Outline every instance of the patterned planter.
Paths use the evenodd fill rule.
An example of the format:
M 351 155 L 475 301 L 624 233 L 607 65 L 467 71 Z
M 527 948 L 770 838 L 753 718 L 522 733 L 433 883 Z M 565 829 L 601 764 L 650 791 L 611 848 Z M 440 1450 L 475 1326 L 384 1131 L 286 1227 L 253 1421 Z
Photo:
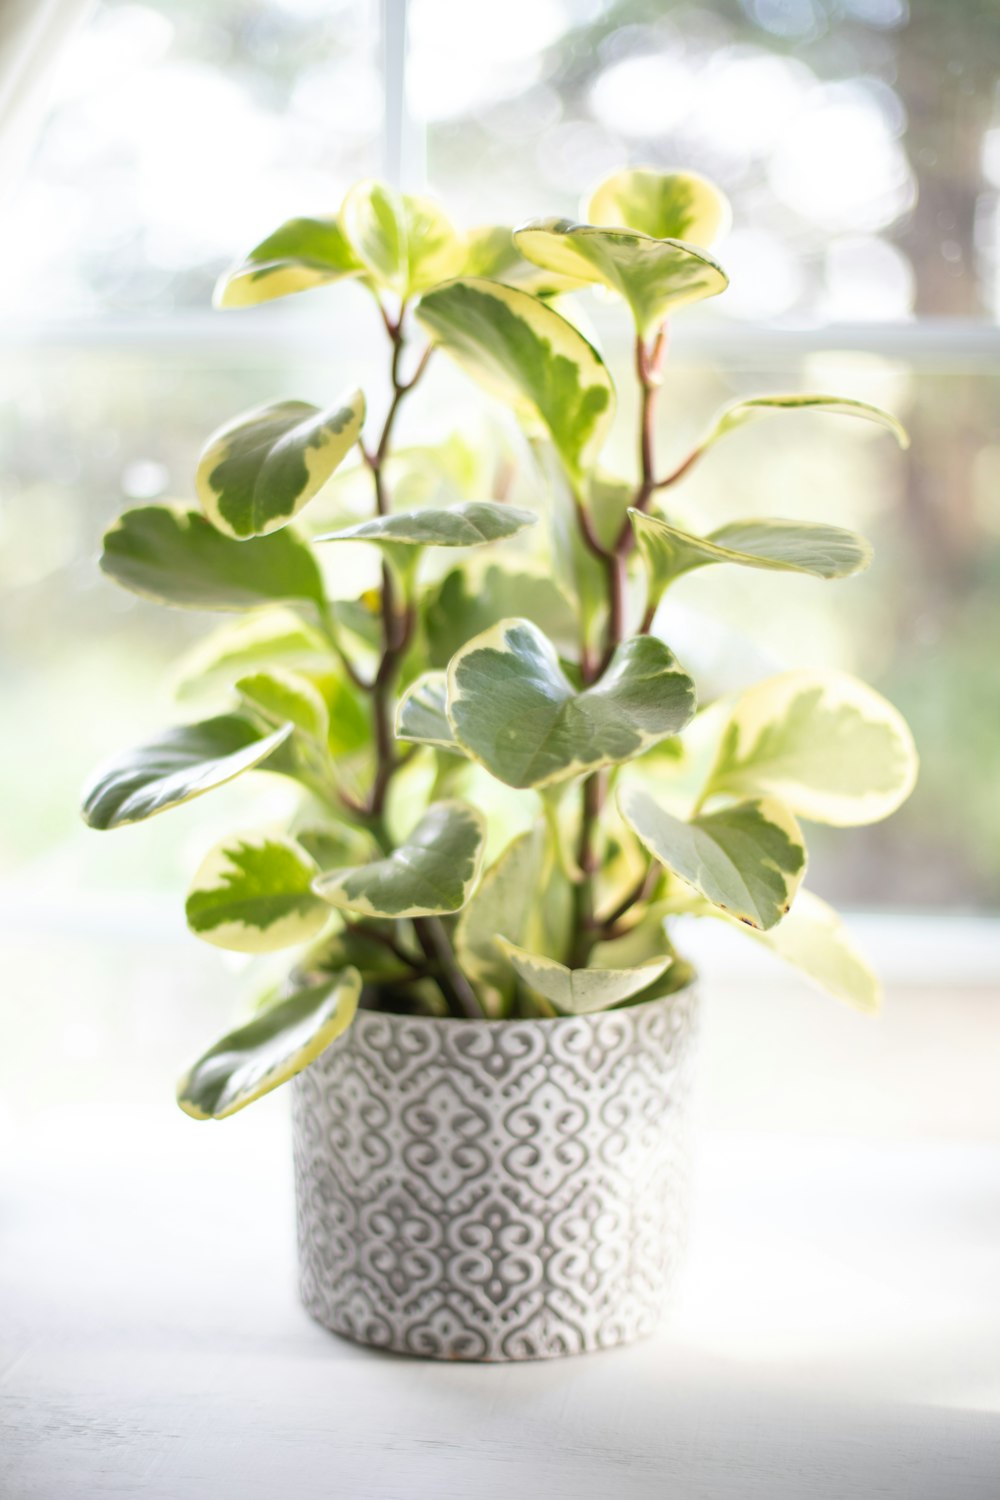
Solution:
M 505 1360 L 554 1356 L 626 1343 L 654 1330 L 685 1238 L 687 1164 L 686 1096 L 697 1005 L 693 990 L 586 1018 L 499 1022 L 424 1019 L 360 1011 L 351 1029 L 294 1081 L 294 1127 L 301 1289 L 306 1309 L 326 1327 L 362 1342 L 401 1352 L 448 1359 Z

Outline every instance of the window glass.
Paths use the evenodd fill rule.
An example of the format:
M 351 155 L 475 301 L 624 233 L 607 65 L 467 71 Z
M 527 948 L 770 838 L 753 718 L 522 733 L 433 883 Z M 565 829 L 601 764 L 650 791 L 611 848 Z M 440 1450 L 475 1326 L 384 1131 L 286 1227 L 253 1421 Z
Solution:
M 837 899 L 874 906 L 985 909 L 1000 896 L 1000 455 L 996 334 L 1000 126 L 993 75 L 1000 50 L 1000 7 L 987 0 L 722 0 L 696 5 L 596 0 L 413 0 L 409 80 L 413 114 L 426 124 L 430 181 L 468 224 L 576 210 L 582 190 L 623 160 L 688 164 L 718 178 L 734 198 L 735 226 L 722 255 L 734 281 L 728 296 L 680 318 L 659 436 L 663 459 L 681 456 L 718 403 L 757 390 L 830 389 L 897 408 L 914 437 L 906 455 L 875 429 L 834 418 L 781 416 L 729 437 L 669 498 L 695 525 L 751 515 L 807 516 L 860 527 L 877 545 L 872 571 L 841 586 L 718 568 L 681 581 L 668 621 L 679 654 L 699 648 L 724 686 L 803 660 L 855 669 L 894 699 L 913 722 L 924 766 L 916 795 L 894 820 L 866 831 L 814 831 L 813 887 Z M 36 787 L 32 798 L 10 797 L 0 836 L 0 873 L 28 863 L 42 879 L 176 888 L 213 831 L 201 822 L 217 805 L 223 829 L 246 789 L 236 786 L 141 831 L 108 841 L 85 834 L 75 816 L 78 782 L 94 758 L 171 719 L 172 660 L 211 621 L 142 604 L 105 583 L 95 567 L 102 529 L 126 502 L 189 494 L 196 455 L 211 427 L 254 403 L 289 395 L 319 401 L 358 381 L 378 405 L 381 376 L 370 363 L 371 315 L 358 290 L 330 289 L 244 319 L 207 313 L 217 270 L 290 213 L 330 211 L 351 179 L 378 170 L 382 111 L 376 0 L 104 0 L 63 58 L 47 124 L 11 209 L 0 256 L 0 311 L 26 321 L 27 332 L 0 355 L 0 691 L 17 733 L 0 739 L 0 773 L 7 788 Z M 484 407 L 458 378 L 438 373 L 411 435 L 423 437 Z M 608 460 L 627 473 L 633 460 L 627 397 Z M 627 390 L 626 351 L 612 336 L 607 351 Z M 608 312 L 588 294 L 582 304 L 604 330 Z M 725 625 L 743 626 L 748 642 L 737 654 Z M 91 319 L 86 337 L 66 330 L 78 313 Z M 829 320 L 851 324 L 848 339 L 824 331 Z
M 332 212 L 350 181 L 377 170 L 382 111 L 377 0 L 212 0 L 106 0 L 64 48 L 49 86 L 52 106 L 29 168 L 10 208 L 17 236 L 5 236 L 0 256 L 0 314 L 169 314 L 172 308 L 206 308 L 216 274 L 227 262 L 292 214 Z
M 1000 899 L 1000 650 L 1000 454 L 993 420 L 1000 394 L 998 376 L 972 367 L 911 365 L 870 355 L 811 355 L 793 362 L 746 356 L 710 362 L 680 351 L 667 380 L 658 443 L 664 462 L 683 454 L 718 404 L 740 393 L 818 385 L 889 402 L 908 420 L 915 442 L 906 455 L 874 427 L 840 418 L 783 413 L 728 437 L 668 496 L 673 512 L 698 526 L 762 513 L 825 519 L 860 528 L 876 544 L 875 564 L 860 578 L 831 584 L 732 568 L 705 569 L 677 583 L 662 627 L 681 659 L 697 665 L 707 692 L 731 689 L 786 666 L 819 663 L 855 670 L 896 701 L 914 726 L 922 759 L 922 776 L 913 797 L 893 819 L 867 830 L 810 830 L 814 890 L 854 906 L 983 909 Z M 242 782 L 114 839 L 97 838 L 79 825 L 75 809 L 80 780 L 95 759 L 173 719 L 174 662 L 214 619 L 146 604 L 103 580 L 96 567 L 101 531 L 127 500 L 190 495 L 195 456 L 214 420 L 281 393 L 316 399 L 358 377 L 353 351 L 292 357 L 266 348 L 234 352 L 208 346 L 202 351 L 17 353 L 0 361 L 0 669 L 6 712 L 18 733 L 0 738 L 0 781 L 9 788 L 32 785 L 32 799 L 11 797 L 0 837 L 0 871 L 27 862 L 64 880 L 175 887 L 202 850 L 243 816 L 259 824 L 275 788 Z M 505 419 L 442 362 L 414 403 L 402 440 L 431 441 L 454 427 L 505 431 Z M 608 457 L 625 471 L 631 455 L 628 402 Z M 361 592 L 356 555 L 347 589 Z M 372 370 L 360 375 L 377 392 Z
M 469 6 L 462 0 L 413 0 L 413 105 L 428 123 L 430 176 L 473 220 L 577 212 L 582 193 L 624 160 L 693 167 L 720 181 L 734 200 L 735 226 L 724 251 L 733 290 L 704 316 L 750 319 L 887 320 L 919 315 L 996 318 L 1000 123 L 996 92 L 1000 41 L 1000 8 L 991 0 L 722 0 L 694 5 L 592 0 L 509 0 L 497 7 Z

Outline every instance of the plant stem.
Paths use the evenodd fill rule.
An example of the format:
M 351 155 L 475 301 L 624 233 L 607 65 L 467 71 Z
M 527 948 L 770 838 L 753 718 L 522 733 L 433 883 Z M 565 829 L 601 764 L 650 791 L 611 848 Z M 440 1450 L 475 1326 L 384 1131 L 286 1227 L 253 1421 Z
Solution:
M 594 879 L 599 863 L 595 842 L 595 834 L 604 799 L 604 785 L 602 773 L 594 772 L 584 780 L 581 790 L 581 812 L 577 859 L 580 876 L 573 891 L 573 934 L 569 967 L 581 967 L 585 964 L 593 944 L 594 912 Z
M 376 768 L 365 811 L 371 825 L 384 836 L 384 810 L 390 784 L 403 759 L 396 751 L 393 724 L 394 684 L 416 625 L 416 611 L 411 599 L 397 600 L 397 580 L 388 561 L 383 563 L 381 584 L 382 654 L 371 685 Z M 406 305 L 404 300 L 395 318 L 379 300 L 379 308 L 392 346 L 391 369 L 392 396 L 375 450 L 362 446 L 362 456 L 372 475 L 376 515 L 389 515 L 392 501 L 385 481 L 385 465 L 389 456 L 393 428 L 401 402 L 422 377 L 431 356 L 431 346 L 424 351 L 410 379 L 402 379 L 401 363 L 405 342 L 403 327 Z M 447 930 L 437 916 L 413 919 L 413 931 L 451 1014 L 481 1020 L 483 1012 L 473 989 L 458 966 Z M 386 941 L 394 953 L 412 962 L 391 938 Z
M 436 976 L 436 981 L 452 1014 L 456 1016 L 471 1019 L 483 1019 L 483 1011 L 471 986 L 457 963 L 449 936 L 439 917 L 428 916 L 413 919 L 413 930 L 428 960 L 440 966 L 441 973 Z
M 593 841 L 605 794 L 606 778 L 599 771 L 584 779 L 581 791 L 580 837 L 578 861 L 581 876 L 574 890 L 574 931 L 570 959 L 571 967 L 585 964 L 595 940 L 598 927 L 610 928 L 642 894 L 641 888 L 604 924 L 595 923 L 593 885 L 598 863 Z M 577 501 L 576 509 L 582 536 L 589 550 L 604 562 L 607 574 L 608 612 L 603 656 L 596 668 L 587 650 L 582 654 L 581 671 L 586 685 L 598 679 L 607 668 L 625 634 L 628 584 L 627 561 L 636 540 L 629 520 L 626 516 L 612 547 L 603 546 L 583 501 Z M 639 442 L 639 479 L 632 506 L 641 511 L 647 510 L 656 487 L 654 449 L 655 411 L 667 341 L 667 324 L 661 324 L 648 347 L 641 333 L 637 332 L 634 349 L 635 370 L 640 389 Z M 641 628 L 648 631 L 652 616 L 647 612 Z
M 643 876 L 636 884 L 604 918 L 594 924 L 600 938 L 604 940 L 612 939 L 621 934 L 618 930 L 618 923 L 633 907 L 649 898 L 655 888 L 661 870 L 656 862 L 651 860 L 649 865 Z
M 383 647 L 381 658 L 371 685 L 373 721 L 376 757 L 376 768 L 366 810 L 371 819 L 381 820 L 390 783 L 400 763 L 395 746 L 392 711 L 395 680 L 415 627 L 415 611 L 408 601 L 401 610 L 397 600 L 396 581 L 389 562 L 382 565 L 381 600 Z M 417 384 L 427 367 L 431 351 L 428 345 L 409 380 L 402 380 L 401 363 L 405 342 L 403 324 L 406 308 L 405 300 L 394 319 L 380 300 L 378 304 L 392 346 L 391 369 L 392 395 L 377 445 L 373 451 L 362 447 L 362 455 L 372 474 L 376 513 L 380 516 L 389 515 L 391 500 L 385 480 L 385 464 L 389 454 L 393 427 L 402 399 Z
M 667 325 L 662 323 L 648 348 L 641 335 L 637 335 L 635 343 L 635 368 L 640 391 L 639 450 L 639 480 L 632 506 L 639 511 L 647 511 L 657 485 L 655 477 L 654 437 L 656 401 L 662 382 L 662 368 L 667 346 Z M 616 539 L 614 552 L 625 559 L 634 547 L 634 535 L 630 522 L 626 517 Z

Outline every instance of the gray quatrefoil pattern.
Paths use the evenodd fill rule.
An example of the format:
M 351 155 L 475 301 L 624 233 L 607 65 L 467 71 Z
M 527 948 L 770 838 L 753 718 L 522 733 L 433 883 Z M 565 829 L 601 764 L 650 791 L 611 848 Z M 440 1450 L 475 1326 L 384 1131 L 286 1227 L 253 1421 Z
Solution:
M 505 1360 L 554 1356 L 626 1343 L 654 1330 L 683 1244 L 686 1216 L 688 1079 L 697 1008 L 694 990 L 659 1000 L 589 1017 L 491 1023 L 359 1013 L 351 1029 L 293 1082 L 293 1109 L 301 1284 L 304 1306 L 324 1326 L 358 1341 L 399 1352 L 448 1359 Z

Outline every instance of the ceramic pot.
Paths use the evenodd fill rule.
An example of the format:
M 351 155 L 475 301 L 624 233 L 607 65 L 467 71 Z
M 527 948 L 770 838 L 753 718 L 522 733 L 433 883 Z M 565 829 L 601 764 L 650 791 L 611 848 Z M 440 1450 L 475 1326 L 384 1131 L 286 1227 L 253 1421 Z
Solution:
M 694 990 L 588 1017 L 499 1022 L 420 1018 L 360 1011 L 349 1031 L 294 1081 L 293 1109 L 301 1290 L 306 1309 L 324 1326 L 358 1341 L 399 1352 L 449 1359 L 504 1360 L 547 1357 L 627 1343 L 652 1331 L 660 1318 L 683 1241 L 686 1216 L 688 1079 L 697 1008 Z

